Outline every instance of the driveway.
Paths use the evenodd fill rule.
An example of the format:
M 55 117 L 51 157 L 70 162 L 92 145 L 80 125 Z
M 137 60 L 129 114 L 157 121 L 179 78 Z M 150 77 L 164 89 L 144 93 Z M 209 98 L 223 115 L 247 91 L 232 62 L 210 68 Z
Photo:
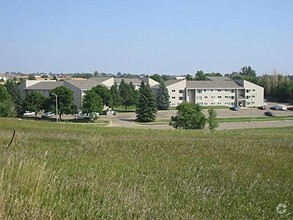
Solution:
M 216 110 L 218 118 L 222 118 L 245 117 L 252 118 L 252 122 L 238 122 L 220 123 L 218 130 L 235 129 L 260 128 L 267 127 L 282 127 L 293 126 L 293 120 L 268 121 L 253 121 L 253 117 L 263 117 L 266 110 L 260 110 L 256 108 L 248 109 L 250 108 L 243 108 L 238 111 L 234 111 L 227 109 L 218 109 Z M 106 116 L 111 122 L 109 126 L 114 127 L 139 128 L 162 129 L 173 129 L 172 127 L 166 124 L 161 125 L 151 124 L 150 125 L 144 124 L 140 124 L 135 122 L 136 114 L 133 112 L 126 113 L 118 113 L 117 116 Z M 171 117 L 176 115 L 177 110 L 170 110 L 166 111 L 157 111 L 157 119 L 170 119 Z M 277 111 L 271 110 L 278 116 L 293 116 L 293 111 Z M 204 110 L 204 111 L 207 116 L 207 110 Z

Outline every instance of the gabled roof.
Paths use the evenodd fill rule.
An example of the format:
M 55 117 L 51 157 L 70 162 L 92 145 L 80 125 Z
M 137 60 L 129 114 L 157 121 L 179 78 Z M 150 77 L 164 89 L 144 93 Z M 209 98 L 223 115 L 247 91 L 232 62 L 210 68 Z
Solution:
M 214 77 L 210 76 L 212 77 L 207 77 L 208 80 L 215 81 L 233 81 L 233 80 L 227 77 L 219 76 L 212 76 Z
M 164 82 L 166 86 L 169 86 L 175 84 L 179 82 L 185 81 L 187 79 L 170 79 L 172 80 L 168 80 Z M 151 88 L 158 89 L 159 88 L 159 84 L 155 85 Z
M 56 88 L 57 87 L 63 86 L 64 84 L 64 82 L 62 81 L 57 81 L 51 82 L 53 81 L 41 81 L 43 82 L 39 82 L 33 85 L 29 86 L 23 89 L 28 90 L 52 90 Z
M 129 84 L 131 81 L 133 85 L 136 86 L 140 86 L 140 85 L 143 80 L 144 79 L 134 78 L 114 78 L 114 82 L 116 82 L 119 86 L 122 80 L 123 79 L 125 83 Z
M 93 80 L 94 81 L 102 82 L 101 83 L 114 77 L 110 76 L 99 76 L 97 77 L 92 77 L 87 80 L 91 81 Z
M 235 81 L 231 80 L 227 81 L 187 81 L 187 89 L 195 88 L 204 89 L 230 89 L 243 88 L 242 86 L 238 85 Z
M 89 90 L 98 85 L 106 86 L 99 81 L 97 80 L 66 80 L 65 82 L 70 84 L 80 89 L 81 90 Z

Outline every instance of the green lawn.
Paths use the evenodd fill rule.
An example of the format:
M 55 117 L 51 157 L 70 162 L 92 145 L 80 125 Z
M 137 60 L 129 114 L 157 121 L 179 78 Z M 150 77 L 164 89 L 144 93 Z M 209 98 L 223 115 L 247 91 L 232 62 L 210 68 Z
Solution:
M 207 131 L 161 130 L 114 128 L 100 127 L 95 124 L 80 124 L 54 123 L 30 120 L 0 119 L 0 219 L 287 219 L 292 218 L 293 150 L 293 127 L 248 130 L 216 131 L 211 133 Z M 276 209 L 280 203 L 286 205 L 285 213 L 278 213 Z M 15 138 L 11 146 L 6 149 L 14 130 L 16 130 Z
M 274 117 L 252 117 L 254 118 L 246 117 L 221 118 L 217 118 L 217 120 L 219 123 L 228 122 L 240 122 L 255 121 L 272 121 L 289 120 L 293 120 L 293 116 L 278 116 Z M 171 119 L 157 119 L 157 120 L 153 122 L 144 123 L 136 122 L 140 124 L 151 125 L 165 125 L 169 124 L 170 120 Z

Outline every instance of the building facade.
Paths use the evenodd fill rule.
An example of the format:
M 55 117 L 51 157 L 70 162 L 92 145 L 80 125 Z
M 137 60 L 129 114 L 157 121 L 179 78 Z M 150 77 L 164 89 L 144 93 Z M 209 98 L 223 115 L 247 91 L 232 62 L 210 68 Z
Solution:
M 184 102 L 188 102 L 205 106 L 225 106 L 248 107 L 262 106 L 264 103 L 264 88 L 245 80 L 235 80 L 225 77 L 208 77 L 208 80 L 204 81 L 188 81 L 184 78 L 169 80 L 165 82 L 170 98 L 170 103 L 171 107 L 175 107 Z M 94 77 L 87 80 L 72 80 L 58 81 L 48 80 L 44 81 L 28 80 L 19 85 L 24 94 L 34 91 L 40 92 L 47 96 L 51 90 L 59 86 L 64 86 L 73 91 L 74 97 L 74 102 L 79 110 L 82 106 L 82 100 L 87 90 L 89 90 L 98 85 L 101 85 L 109 88 L 116 83 L 119 86 L 123 78 L 105 77 Z M 145 78 L 138 78 L 134 79 L 126 78 L 123 80 L 127 83 L 132 83 L 136 89 L 138 89 L 142 81 L 149 84 L 154 94 L 157 95 L 159 88 L 159 83 L 147 77 Z

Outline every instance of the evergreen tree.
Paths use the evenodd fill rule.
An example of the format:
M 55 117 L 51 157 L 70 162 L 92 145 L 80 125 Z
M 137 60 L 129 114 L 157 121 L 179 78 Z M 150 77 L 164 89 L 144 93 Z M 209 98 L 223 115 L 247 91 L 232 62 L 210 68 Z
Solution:
M 168 88 L 167 90 L 165 83 L 162 81 L 159 85 L 159 89 L 157 99 L 157 106 L 158 110 L 168 110 L 170 106 L 170 100 L 169 102 L 170 97 L 168 92 Z
M 118 106 L 122 104 L 122 99 L 120 95 L 117 83 L 115 81 L 115 84 L 111 86 L 110 91 L 112 99 L 112 102 L 113 108 Z
M 156 106 L 156 101 L 151 89 L 149 85 L 142 82 L 139 91 L 139 98 L 136 107 L 137 120 L 141 122 L 151 122 L 155 120 L 156 116 L 157 109 Z
M 12 80 L 8 80 L 5 85 L 5 88 L 6 86 L 8 92 L 12 98 L 13 100 L 15 110 L 18 116 L 21 116 L 24 112 L 23 104 L 24 98 L 21 92 L 17 86 L 17 84 Z
M 10 117 L 14 115 L 14 111 L 12 98 L 11 96 L 3 85 L 0 84 L 0 117 Z
M 213 130 L 219 126 L 219 124 L 216 118 L 217 116 L 217 115 L 216 111 L 212 108 L 208 110 L 208 116 L 207 120 L 208 124 L 210 130 Z
M 124 79 L 123 78 L 119 86 L 120 97 L 121 96 L 122 98 L 122 103 L 125 107 L 125 111 L 127 111 L 127 107 L 136 104 L 136 96 L 135 91 L 133 86 L 132 88 L 129 84 L 125 83 Z

